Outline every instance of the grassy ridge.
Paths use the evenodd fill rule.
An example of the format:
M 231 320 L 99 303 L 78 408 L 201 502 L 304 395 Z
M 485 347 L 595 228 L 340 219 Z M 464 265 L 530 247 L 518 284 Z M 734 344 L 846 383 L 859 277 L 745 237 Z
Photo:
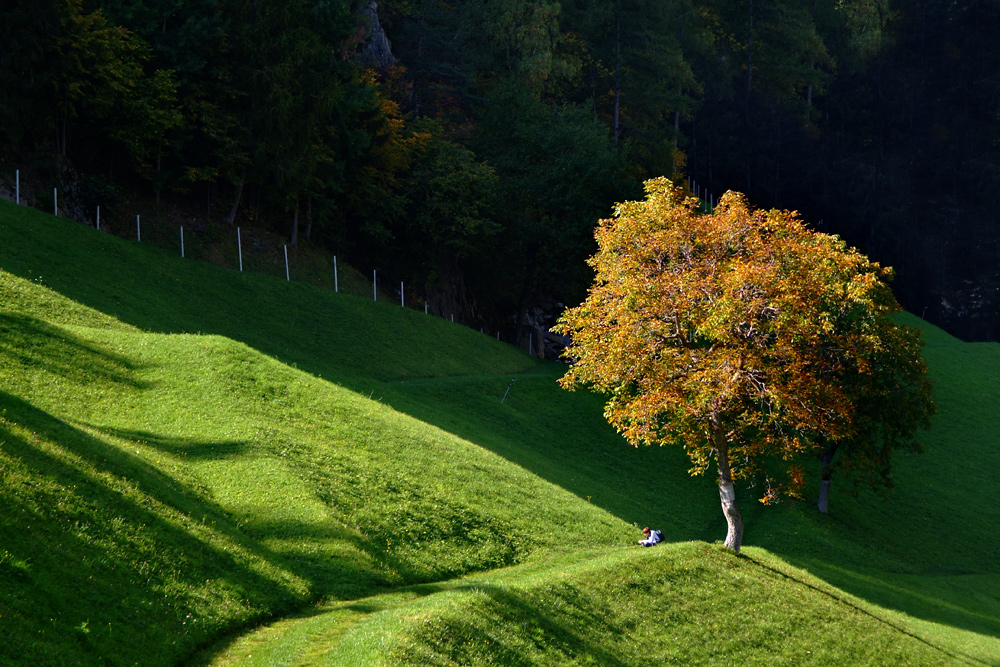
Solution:
M 474 582 L 443 596 L 453 600 L 431 599 L 409 611 L 395 633 L 377 632 L 368 635 L 388 634 L 394 641 L 378 654 L 386 664 L 441 665 L 453 664 L 560 665 L 639 665 L 651 661 L 663 665 L 703 665 L 948 664 L 952 656 L 911 637 L 863 610 L 845 595 L 820 589 L 821 583 L 752 547 L 744 559 L 703 543 L 681 543 L 639 554 L 618 552 L 598 554 L 584 562 L 556 567 L 498 585 Z M 354 636 L 342 642 L 349 650 Z
M 696 542 L 670 544 L 653 550 L 577 550 L 516 567 L 429 585 L 417 586 L 307 614 L 261 630 L 214 656 L 213 665 L 307 664 L 312 665 L 613 665 L 919 665 L 982 664 L 976 659 L 924 641 L 882 610 L 832 587 L 755 547 L 739 558 L 717 546 Z
M 0 629 L 14 641 L 0 645 L 0 664 L 177 664 L 231 631 L 305 607 L 310 611 L 199 659 L 252 664 L 243 649 L 289 664 L 491 664 L 632 664 L 662 662 L 757 664 L 773 653 L 785 664 L 800 664 L 810 635 L 831 664 L 907 664 L 1000 664 L 1000 581 L 997 555 L 1000 518 L 992 506 L 988 470 L 996 464 L 998 346 L 964 345 L 929 327 L 927 353 L 942 409 L 924 455 L 897 460 L 897 490 L 888 500 L 836 495 L 828 518 L 803 505 L 762 509 L 742 490 L 748 544 L 766 548 L 743 560 L 697 543 L 657 550 L 622 549 L 636 538 L 634 523 L 655 523 L 673 540 L 717 540 L 725 532 L 712 483 L 688 477 L 679 451 L 627 448 L 602 420 L 597 397 L 563 392 L 553 382 L 560 368 L 539 363 L 485 336 L 408 309 L 191 262 L 0 201 L 0 336 Z M 718 650 L 710 624 L 747 627 L 740 641 Z M 472 640 L 499 627 L 504 634 L 489 651 Z M 836 633 L 859 645 L 854 652 L 833 652 Z M 761 597 L 774 601 L 748 618 L 741 611 Z M 649 620 L 633 640 L 618 635 L 642 619 Z M 686 566 L 701 573 L 681 584 L 674 569 Z M 687 622 L 668 615 L 689 602 Z M 798 614 L 787 624 L 779 611 L 791 604 Z M 469 581 L 460 575 L 504 567 Z M 735 571 L 740 585 L 720 586 Z M 672 640 L 661 629 L 684 627 Z

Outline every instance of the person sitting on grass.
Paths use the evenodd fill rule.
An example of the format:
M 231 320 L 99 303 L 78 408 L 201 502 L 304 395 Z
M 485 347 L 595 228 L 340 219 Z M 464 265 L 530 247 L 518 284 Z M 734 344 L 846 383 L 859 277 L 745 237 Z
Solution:
M 638 541 L 638 544 L 645 547 L 650 547 L 662 542 L 662 532 L 659 530 L 652 530 L 648 527 L 644 527 L 642 532 L 646 537 L 645 539 Z

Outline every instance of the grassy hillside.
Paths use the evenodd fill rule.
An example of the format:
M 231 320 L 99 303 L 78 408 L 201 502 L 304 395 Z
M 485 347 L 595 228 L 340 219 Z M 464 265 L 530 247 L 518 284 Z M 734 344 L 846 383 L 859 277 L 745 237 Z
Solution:
M 557 388 L 558 365 L 537 362 L 486 336 L 418 312 L 269 277 L 218 269 L 0 201 L 0 633 L 0 664 L 405 664 L 833 664 L 1000 664 L 1000 522 L 986 474 L 997 464 L 999 346 L 964 344 L 929 328 L 927 353 L 941 408 L 924 455 L 897 460 L 897 490 L 887 499 L 836 494 L 829 518 L 805 505 L 761 509 L 743 489 L 748 554 L 738 558 L 711 545 L 725 530 L 712 481 L 686 476 L 687 463 L 678 451 L 628 447 L 603 423 L 599 398 Z M 675 545 L 648 551 L 630 547 L 642 523 L 657 525 Z M 289 617 L 231 644 L 233 634 L 284 615 Z

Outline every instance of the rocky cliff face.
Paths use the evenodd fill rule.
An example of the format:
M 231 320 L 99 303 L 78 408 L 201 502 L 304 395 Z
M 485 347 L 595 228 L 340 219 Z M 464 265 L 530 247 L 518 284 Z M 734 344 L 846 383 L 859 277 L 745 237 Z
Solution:
M 364 64 L 384 69 L 394 65 L 397 61 L 391 51 L 391 45 L 379 21 L 377 10 L 377 3 L 372 0 L 358 11 L 364 20 L 366 31 L 366 43 L 359 55 L 359 61 Z

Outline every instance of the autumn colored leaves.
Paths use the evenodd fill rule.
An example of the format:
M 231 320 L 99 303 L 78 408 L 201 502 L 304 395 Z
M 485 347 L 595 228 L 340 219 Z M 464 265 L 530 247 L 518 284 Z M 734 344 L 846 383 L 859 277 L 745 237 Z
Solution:
M 562 381 L 567 389 L 586 384 L 608 395 L 606 418 L 633 444 L 678 444 L 686 449 L 696 474 L 705 472 L 714 460 L 719 474 L 720 496 L 729 527 L 726 545 L 738 551 L 742 540 L 742 521 L 735 502 L 734 480 L 756 478 L 764 484 L 763 503 L 786 497 L 802 497 L 806 481 L 803 458 L 833 455 L 841 444 L 844 470 L 873 483 L 888 485 L 888 463 L 892 448 L 917 446 L 913 438 L 934 411 L 920 349 L 919 333 L 895 323 L 891 316 L 900 309 L 888 285 L 892 273 L 849 247 L 837 237 L 811 231 L 792 211 L 754 211 L 740 194 L 727 193 L 712 214 L 700 212 L 697 201 L 664 178 L 647 181 L 645 201 L 620 203 L 613 218 L 601 221 L 596 233 L 599 249 L 589 262 L 597 274 L 586 302 L 565 312 L 559 327 L 574 340 L 567 353 L 575 362 Z

